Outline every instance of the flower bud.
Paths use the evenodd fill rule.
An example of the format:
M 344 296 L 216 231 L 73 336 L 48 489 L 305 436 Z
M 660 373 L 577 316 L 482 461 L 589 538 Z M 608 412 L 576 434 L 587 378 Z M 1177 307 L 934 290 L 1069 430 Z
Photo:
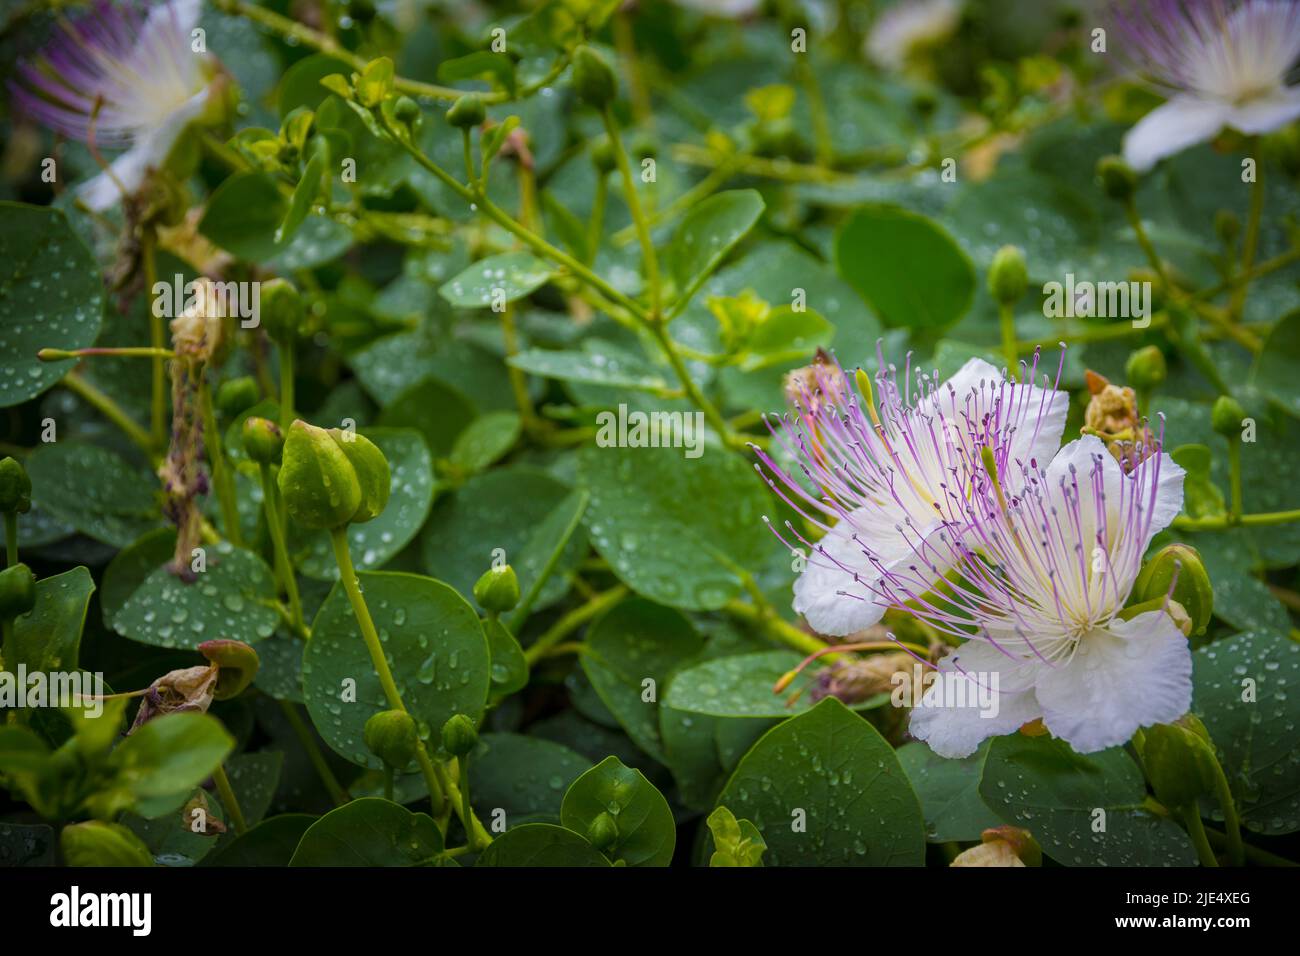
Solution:
M 144 867 L 156 865 L 153 857 L 147 846 L 130 830 L 123 825 L 95 820 L 65 826 L 60 835 L 61 850 L 66 864 L 75 867 Z
M 219 411 L 228 418 L 235 418 L 254 405 L 259 401 L 260 395 L 256 381 L 251 375 L 224 381 L 217 391 L 216 401 Z
M 1222 395 L 1217 398 L 1212 407 L 1211 414 L 1211 423 L 1214 431 L 1230 440 L 1239 439 L 1241 434 L 1243 420 L 1247 417 L 1245 409 L 1236 399 L 1229 395 Z
M 992 261 L 988 275 L 988 288 L 994 300 L 1001 305 L 1008 306 L 1017 302 L 1024 296 L 1028 286 L 1028 276 L 1026 262 L 1022 251 L 1017 246 L 1005 245 L 997 251 Z
M 389 57 L 380 57 L 368 63 L 354 79 L 354 86 L 358 101 L 365 107 L 375 108 L 386 99 L 392 90 L 394 77 L 394 63 Z
M 1214 791 L 1218 773 L 1217 760 L 1207 731 L 1197 718 L 1189 714 L 1170 724 L 1159 724 L 1146 728 L 1141 752 L 1142 764 L 1158 800 L 1168 807 L 1184 807 L 1192 804 L 1201 796 Z
M 394 115 L 397 120 L 409 128 L 414 128 L 421 118 L 421 112 L 417 103 L 408 96 L 401 96 L 394 105 Z
M 391 488 L 391 470 L 385 454 L 365 436 L 335 428 L 328 431 L 338 444 L 352 465 L 362 493 L 361 502 L 350 519 L 350 523 L 365 523 L 379 516 L 388 504 Z
M 1133 351 L 1126 362 L 1126 376 L 1130 385 L 1144 391 L 1157 387 L 1165 381 L 1167 373 L 1167 364 L 1164 356 L 1158 347 L 1152 345 Z
M 267 419 L 251 416 L 244 421 L 242 428 L 242 437 L 245 450 L 251 460 L 259 464 L 274 464 L 279 462 L 284 444 L 284 436 L 277 424 Z
M 581 100 L 598 109 L 604 108 L 615 96 L 617 83 L 613 70 L 601 55 L 588 46 L 582 45 L 577 48 L 572 59 L 572 80 L 574 89 Z
M 1098 162 L 1096 170 L 1104 192 L 1108 198 L 1122 202 L 1131 198 L 1137 187 L 1137 174 L 1120 156 L 1103 156 Z
M 0 512 L 9 513 L 26 513 L 31 507 L 30 493 L 31 489 L 31 482 L 22 464 L 12 457 L 5 457 L 0 463 Z
M 597 815 L 588 828 L 587 838 L 593 847 L 602 851 L 612 848 L 617 841 L 619 835 L 616 821 L 610 813 L 602 812 Z
M 200 643 L 197 648 L 202 655 L 219 669 L 217 684 L 213 696 L 213 700 L 225 700 L 237 696 L 252 682 L 260 667 L 260 659 L 253 647 L 241 641 L 229 639 L 215 639 Z
M 0 571 L 0 619 L 9 621 L 32 610 L 35 604 L 35 577 L 26 564 L 18 563 Z
M 955 867 L 1010 867 L 1041 866 L 1042 857 L 1041 848 L 1028 831 L 1014 826 L 1007 825 L 984 830 L 981 837 L 982 841 L 980 845 L 968 849 L 957 856 L 949 866 Z
M 462 757 L 473 751 L 478 741 L 477 731 L 473 720 L 464 714 L 454 714 L 444 725 L 442 729 L 442 739 L 444 749 L 453 756 Z
M 481 576 L 474 586 L 473 595 L 478 604 L 486 610 L 495 613 L 505 613 L 515 609 L 520 599 L 520 590 L 517 575 L 509 564 L 498 567 L 492 567 Z
M 406 712 L 399 710 L 387 710 L 373 715 L 366 723 L 364 729 L 364 740 L 368 749 L 377 756 L 388 766 L 396 770 L 404 770 L 416 756 L 418 739 L 415 720 Z
M 282 345 L 291 345 L 296 339 L 305 319 L 305 310 L 299 291 L 289 282 L 279 277 L 262 283 L 260 293 L 260 316 L 262 326 L 272 340 Z
M 295 419 L 284 444 L 278 484 L 287 513 L 298 524 L 310 529 L 334 530 L 348 524 L 362 503 L 362 489 L 354 467 L 338 441 L 326 430 Z
M 470 129 L 480 125 L 486 120 L 486 109 L 482 100 L 477 94 L 470 93 L 459 97 L 445 113 L 445 118 L 449 125 L 459 129 Z
M 1206 633 L 1213 609 L 1214 597 L 1210 579 L 1197 550 L 1186 544 L 1171 544 L 1162 549 L 1143 566 L 1136 580 L 1129 599 L 1130 605 L 1162 600 L 1168 595 L 1181 606 L 1191 621 L 1192 633 L 1199 635 Z

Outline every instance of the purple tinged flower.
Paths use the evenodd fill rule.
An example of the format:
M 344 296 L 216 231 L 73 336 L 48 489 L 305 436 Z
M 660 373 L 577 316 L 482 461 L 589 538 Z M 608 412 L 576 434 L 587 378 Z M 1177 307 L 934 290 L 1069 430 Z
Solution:
M 1127 53 L 1150 80 L 1169 91 L 1169 99 L 1140 120 L 1125 136 L 1123 149 L 1126 161 L 1138 171 L 1146 171 L 1161 159 L 1216 136 L 1226 126 L 1251 135 L 1275 130 L 1300 116 L 1300 88 L 1286 85 L 1287 75 L 1300 56 L 1300 4 L 1290 0 L 1130 0 L 1117 8 L 1116 21 Z
M 9 88 L 17 104 L 35 120 L 62 135 L 100 147 L 126 150 L 111 163 L 111 168 L 80 187 L 81 201 L 94 210 L 106 209 L 121 200 L 121 192 L 136 193 L 150 170 L 161 165 L 187 124 L 202 117 L 213 102 L 213 61 L 206 54 L 193 52 L 191 34 L 199 19 L 200 0 L 178 0 L 145 8 L 133 3 L 100 0 L 90 12 L 74 22 L 63 21 L 52 40 L 38 56 L 20 66 Z
M 1022 383 L 1009 380 L 989 363 L 972 358 L 948 382 L 907 365 L 901 376 L 881 358 L 874 388 L 864 371 L 857 374 L 859 391 L 834 361 L 817 364 L 792 380 L 797 415 L 768 423 L 776 441 L 772 456 L 758 449 L 759 469 L 777 493 L 823 535 L 814 545 L 789 521 L 778 535 L 789 549 L 807 554 L 807 565 L 795 584 L 793 605 L 819 633 L 835 636 L 849 635 L 876 623 L 894 602 L 881 585 L 888 576 L 903 574 L 924 592 L 951 567 L 931 544 L 937 534 L 964 521 L 969 500 L 988 480 L 979 449 L 990 447 L 1001 469 L 1018 474 L 1023 463 L 1049 456 L 1059 445 L 1068 408 L 1068 395 L 1047 384 L 1034 385 L 1038 356 L 1030 368 L 1022 364 Z M 794 468 L 783 469 L 777 458 L 794 461 Z
M 1062 448 L 1045 468 L 1032 461 L 1023 466 L 1017 489 L 1005 482 L 977 485 L 965 529 L 947 529 L 932 546 L 956 567 L 962 578 L 942 603 L 922 597 L 920 616 L 937 629 L 966 640 L 939 664 L 935 680 L 911 715 L 910 731 L 944 757 L 968 756 L 987 737 L 1009 733 L 1040 716 L 1048 730 L 1083 754 L 1125 743 L 1139 727 L 1177 720 L 1191 703 L 1191 658 L 1187 639 L 1164 608 L 1122 613 L 1152 537 L 1171 522 L 1182 506 L 1184 472 L 1159 447 L 1128 476 L 1098 438 L 1088 435 Z M 902 573 L 887 575 L 881 589 L 896 600 L 917 597 L 915 584 Z

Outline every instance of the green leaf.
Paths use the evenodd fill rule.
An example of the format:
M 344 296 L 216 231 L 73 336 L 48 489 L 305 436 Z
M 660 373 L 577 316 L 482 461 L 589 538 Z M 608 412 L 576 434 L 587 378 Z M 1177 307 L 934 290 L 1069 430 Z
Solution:
M 676 836 L 675 823 L 667 801 L 640 771 L 625 766 L 613 755 L 576 779 L 565 794 L 561 809 L 561 823 L 577 834 L 587 834 L 595 819 L 604 813 L 612 816 L 617 827 L 617 840 L 604 852 L 614 861 L 621 861 L 630 866 L 667 866 L 672 859 Z
M 531 823 L 514 828 L 499 836 L 479 855 L 475 865 L 485 867 L 609 867 L 609 861 L 581 836 L 563 827 L 545 823 Z
M 358 571 L 377 570 L 389 562 L 413 540 L 427 519 L 434 496 L 433 460 L 421 434 L 413 429 L 367 428 L 360 432 L 376 444 L 386 457 L 390 467 L 390 497 L 384 511 L 372 521 L 348 526 L 347 535 L 355 566 Z M 290 546 L 293 562 L 303 574 L 316 579 L 337 580 L 339 575 L 328 532 L 309 533 L 291 526 Z
M 245 172 L 231 175 L 212 193 L 198 227 L 200 232 L 214 243 L 237 257 L 257 263 L 265 262 L 280 252 L 283 246 L 276 238 L 278 230 L 288 211 L 289 203 L 268 175 L 258 172 Z
M 572 513 L 568 508 L 570 489 L 544 472 L 526 466 L 505 466 L 471 478 L 458 491 L 438 501 L 422 538 L 423 563 L 428 572 L 468 595 L 499 549 L 517 573 L 522 594 L 528 594 L 563 528 L 558 526 Z M 559 601 L 569 588 L 567 577 L 587 553 L 586 535 L 578 533 L 569 541 L 553 574 L 543 587 L 534 611 Z
M 454 306 L 462 308 L 484 308 L 512 302 L 525 297 L 547 282 L 554 274 L 554 270 L 545 262 L 526 252 L 511 252 L 497 255 L 478 261 L 440 287 L 439 293 Z
M 785 717 L 808 710 L 815 704 L 805 691 L 814 671 L 805 671 L 781 694 L 772 693 L 776 682 L 801 662 L 802 656 L 786 649 L 728 656 L 702 662 L 683 670 L 674 677 L 664 700 L 665 705 L 679 711 L 719 717 L 742 718 L 764 718 Z
M 471 798 L 480 818 L 486 820 L 494 818 L 498 811 L 504 811 L 506 827 L 513 828 L 523 824 L 540 822 L 559 823 L 561 807 L 565 792 L 576 779 L 593 766 L 591 761 L 561 744 L 535 737 L 506 733 L 488 733 L 482 735 L 469 764 Z
M 36 358 L 41 348 L 78 349 L 93 345 L 100 332 L 104 303 L 103 285 L 93 256 L 73 230 L 61 210 L 0 201 L 0 315 L 4 316 L 4 333 L 0 343 L 0 408 L 16 405 L 44 392 L 73 368 L 75 360 L 45 363 Z
M 484 470 L 506 454 L 517 442 L 522 432 L 522 420 L 517 413 L 509 411 L 487 412 L 475 420 L 457 436 L 450 454 L 451 463 L 470 475 Z
M 923 216 L 890 206 L 870 206 L 860 209 L 844 225 L 836 238 L 835 255 L 839 274 L 854 287 L 886 326 L 919 329 L 939 329 L 952 325 L 968 311 L 974 295 L 976 276 L 969 258 L 940 226 Z
M 1046 854 L 1061 864 L 1077 866 L 1193 866 L 1197 858 L 1187 835 L 1168 818 L 1159 817 L 1142 808 L 1148 792 L 1139 768 L 1121 747 L 1085 756 L 1076 753 L 1063 741 L 1044 736 L 1032 737 L 1013 734 L 992 739 L 978 792 L 987 806 L 1006 822 L 1029 830 Z
M 620 578 L 641 595 L 663 604 L 690 610 L 717 610 L 741 591 L 741 582 L 729 565 L 756 566 L 774 546 L 761 518 L 768 502 L 751 468 L 735 455 L 713 450 L 693 459 L 685 457 L 681 448 L 586 447 L 578 455 L 578 478 L 592 496 L 585 520 L 594 545 Z
M 1257 632 L 1240 633 L 1197 650 L 1193 655 L 1194 698 L 1192 711 L 1203 720 L 1214 742 L 1244 827 L 1262 834 L 1279 835 L 1300 830 L 1300 762 L 1297 758 L 1294 731 L 1300 719 L 1300 701 L 1295 690 L 1300 683 L 1300 646 L 1281 633 Z M 1223 819 L 1216 803 L 1212 804 L 1216 818 Z
M 319 818 L 306 814 L 283 814 L 263 821 L 228 843 L 218 847 L 201 862 L 202 866 L 241 867 L 283 867 L 288 865 L 304 834 Z
M 987 740 L 972 756 L 961 759 L 949 759 L 938 756 L 922 741 L 913 741 L 899 748 L 897 755 L 922 803 L 928 840 L 934 843 L 979 841 L 985 829 L 1000 826 L 1002 822 L 984 803 L 979 794 L 979 786 L 988 750 Z
M 434 378 L 426 378 L 404 390 L 386 405 L 377 422 L 382 427 L 415 429 L 422 434 L 430 452 L 439 457 L 450 454 L 456 439 L 478 414 L 473 402 L 458 389 Z
M 729 809 L 719 806 L 706 819 L 716 848 L 709 861 L 709 867 L 762 867 L 762 854 L 766 851 L 766 846 L 757 828 L 748 820 L 737 820 Z
M 223 541 L 207 547 L 207 567 L 192 584 L 184 581 L 164 566 L 153 570 L 113 619 L 113 628 L 125 637 L 147 644 L 169 648 L 195 648 L 202 642 L 218 638 L 232 638 L 250 644 L 271 636 L 280 620 L 276 605 L 276 587 L 272 571 L 258 555 Z
M 1184 482 L 1184 510 L 1191 518 L 1223 516 L 1226 512 L 1224 496 L 1211 479 L 1212 451 L 1204 445 L 1182 445 L 1172 451 L 1169 456 L 1186 471 Z
M 328 197 L 329 182 L 327 178 L 330 159 L 328 140 L 321 135 L 312 140 L 311 156 L 291 197 L 283 220 L 273 234 L 273 239 L 277 246 L 282 246 L 294 237 L 310 211 L 312 206 L 323 193 Z
M 49 514 L 72 525 L 84 534 L 117 547 L 124 547 L 160 525 L 156 478 L 132 466 L 113 451 L 97 446 L 68 441 L 40 445 L 25 463 L 32 483 L 32 501 Z
M 517 640 L 499 620 L 490 618 L 483 621 L 488 641 L 491 661 L 492 705 L 524 688 L 529 681 L 529 665 Z
M 1281 317 L 1272 328 L 1252 366 L 1250 380 L 1252 385 L 1265 393 L 1294 416 L 1300 417 L 1300 310 L 1295 310 Z
M 207 714 L 180 711 L 147 722 L 121 743 L 111 754 L 111 766 L 116 771 L 118 783 L 127 787 L 137 797 L 136 812 L 147 818 L 156 817 L 179 808 L 195 788 L 210 776 L 234 747 L 234 741 L 218 721 Z
M 355 800 L 326 814 L 305 831 L 289 865 L 295 867 L 397 867 L 426 865 L 442 854 L 444 847 L 442 836 L 432 818 L 422 813 L 414 813 L 395 803 L 380 798 L 368 797 Z
M 774 308 L 744 344 L 740 366 L 743 371 L 750 372 L 778 365 L 809 361 L 818 349 L 829 346 L 835 331 L 834 327 L 818 313 L 810 310 L 796 311 L 789 306 Z
M 693 207 L 677 228 L 670 249 L 670 270 L 679 292 L 679 304 L 689 298 L 703 281 L 713 272 L 726 256 L 757 223 L 765 208 L 764 200 L 756 190 L 744 189 L 718 193 Z
M 704 642 L 687 619 L 678 611 L 641 599 L 631 599 L 620 603 L 605 614 L 589 629 L 586 640 L 586 651 L 580 658 L 583 669 L 600 697 L 635 743 L 645 752 L 661 762 L 666 762 L 659 730 L 658 701 L 677 667 L 702 651 Z
M 446 60 L 439 64 L 437 71 L 437 77 L 440 82 L 452 84 L 467 80 L 486 80 L 513 97 L 515 90 L 515 65 L 509 55 L 488 50 L 480 50 L 457 58 Z
M 1237 629 L 1244 630 L 1285 632 L 1292 627 L 1287 609 L 1260 579 L 1251 572 L 1258 562 L 1248 535 L 1243 529 L 1231 529 L 1223 532 L 1183 533 L 1181 538 L 1198 549 L 1210 579 L 1214 597 L 1213 615 Z
M 598 340 L 587 340 L 581 343 L 581 351 L 557 351 L 538 349 L 525 350 L 510 357 L 507 363 L 527 373 L 550 379 L 649 391 L 659 391 L 669 388 L 667 380 L 655 369 L 639 357 L 612 344 Z
M 117 553 L 105 569 L 100 585 L 99 602 L 104 625 L 112 630 L 112 620 L 149 575 L 162 564 L 170 560 L 175 550 L 176 534 L 174 528 L 157 528 L 147 533 Z
M 229 759 L 225 766 L 227 775 L 246 822 L 250 827 L 260 822 L 270 807 L 279 783 L 284 761 L 284 753 L 275 751 L 240 754 Z M 221 804 L 226 811 L 224 818 L 229 820 L 232 815 L 222 799 Z
M 704 812 L 715 805 L 718 795 L 743 756 L 781 718 L 763 719 L 739 718 L 720 718 L 693 712 L 676 710 L 664 703 L 659 706 L 660 731 L 665 757 L 678 789 L 678 799 L 690 809 Z
M 45 824 L 21 824 L 0 822 L 0 865 L 11 867 L 36 866 L 54 866 L 56 861 L 54 829 Z
M 768 861 L 774 865 L 922 865 L 926 851 L 921 806 L 891 747 L 870 724 L 830 696 L 810 710 L 775 727 L 759 740 L 742 760 L 719 798 L 719 804 L 754 822 L 769 847 Z
M 408 711 L 415 717 L 420 734 L 434 750 L 440 747 L 439 729 L 454 714 L 461 713 L 477 720 L 484 712 L 489 684 L 488 646 L 477 615 L 465 599 L 442 582 L 412 574 L 388 572 L 360 573 L 361 587 L 395 681 Z M 382 762 L 364 746 L 364 725 L 371 716 L 389 708 L 344 589 L 336 583 L 316 616 L 303 661 L 305 702 L 320 736 L 340 755 L 361 766 L 382 770 Z
M 88 568 L 77 567 L 66 572 L 41 579 L 36 584 L 36 604 L 31 612 L 17 617 L 13 622 L 12 655 L 7 655 L 6 666 L 12 672 L 19 663 L 25 664 L 28 672 L 75 671 L 78 667 L 80 645 L 90 597 L 96 588 Z
M 326 54 L 316 53 L 298 60 L 285 70 L 279 85 L 278 98 L 278 113 L 282 118 L 301 106 L 315 111 L 330 92 L 320 84 L 323 78 L 335 74 L 346 74 L 349 70 L 348 65 Z

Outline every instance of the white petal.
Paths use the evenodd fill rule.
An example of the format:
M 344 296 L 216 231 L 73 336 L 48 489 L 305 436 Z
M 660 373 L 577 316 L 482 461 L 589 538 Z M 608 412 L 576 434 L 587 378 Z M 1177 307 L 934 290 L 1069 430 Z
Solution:
M 1213 137 L 1229 120 L 1233 109 L 1225 103 L 1181 94 L 1172 98 L 1143 117 L 1123 138 L 1123 152 L 1126 162 L 1139 172 L 1147 171 L 1160 160 Z
M 1226 124 L 1246 134 L 1261 134 L 1271 132 L 1300 117 L 1300 87 L 1285 87 L 1268 96 L 1255 98 L 1232 108 Z
M 994 647 L 981 641 L 968 641 L 940 662 L 935 680 L 911 714 L 909 729 L 913 736 L 925 741 L 940 757 L 957 758 L 971 755 L 984 739 L 1013 732 L 1043 714 L 1032 688 L 1027 689 L 1039 667 L 1033 663 L 1013 661 Z M 966 706 L 947 706 L 964 702 Z
M 864 545 L 851 538 L 865 524 L 879 524 L 866 509 L 860 509 L 827 533 L 807 559 L 807 566 L 794 585 L 793 610 L 805 616 L 810 626 L 820 634 L 831 636 L 844 636 L 855 633 L 878 622 L 887 608 L 875 602 L 875 596 L 869 587 L 879 580 L 880 574 L 864 552 Z M 895 560 L 907 546 L 890 524 L 886 535 L 859 535 L 882 560 Z
M 1188 642 L 1164 611 L 1150 611 L 1127 621 L 1115 620 L 1083 637 L 1073 658 L 1068 663 L 1040 671 L 1036 694 L 1048 729 L 1081 753 L 1090 753 L 1126 743 L 1140 727 L 1177 720 L 1189 710 L 1192 694 L 1192 663 Z

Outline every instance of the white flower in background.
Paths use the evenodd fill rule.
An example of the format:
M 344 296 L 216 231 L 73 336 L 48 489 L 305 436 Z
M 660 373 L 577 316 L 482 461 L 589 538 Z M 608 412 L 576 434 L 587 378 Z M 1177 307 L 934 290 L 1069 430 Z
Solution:
M 199 21 L 200 0 L 179 0 L 145 7 L 127 2 L 104 0 L 75 22 L 62 21 L 54 37 L 38 56 L 20 66 L 10 88 L 15 100 L 28 115 L 59 134 L 103 148 L 124 150 L 105 172 L 81 186 L 80 199 L 93 210 L 104 210 L 140 188 L 149 170 L 160 167 L 183 130 L 216 103 L 212 83 L 216 63 L 205 54 L 193 52 L 191 32 Z
M 678 5 L 718 17 L 732 19 L 741 19 L 756 13 L 762 6 L 763 0 L 676 0 Z
M 1040 717 L 1048 730 L 1083 754 L 1125 743 L 1140 727 L 1178 720 L 1190 707 L 1192 663 L 1188 641 L 1165 608 L 1149 609 L 1127 619 L 1122 613 L 1153 535 L 1168 525 L 1181 508 L 1184 471 L 1157 449 L 1128 476 L 1098 437 L 1086 436 L 1062 448 L 1046 469 L 1027 469 L 1019 491 L 985 485 L 973 499 L 969 533 L 943 542 L 964 581 L 952 590 L 950 607 L 920 615 L 932 626 L 967 640 L 941 661 L 933 684 L 912 712 L 910 731 L 943 757 L 963 757 L 975 751 L 983 739 L 1012 732 Z M 996 706 L 977 706 L 974 702 L 991 691 L 997 695 Z
M 1228 126 L 1248 135 L 1270 132 L 1300 117 L 1300 88 L 1286 85 L 1286 77 L 1300 55 L 1300 4 L 1290 0 L 1151 0 L 1123 5 L 1116 16 L 1124 49 L 1149 79 L 1170 92 L 1168 100 L 1140 120 L 1124 137 L 1123 150 L 1126 161 L 1136 170 L 1146 171 L 1161 159 L 1208 140 Z
M 946 383 L 906 366 L 901 378 L 881 360 L 874 390 L 861 372 L 859 397 L 840 366 L 829 360 L 790 378 L 797 415 L 771 427 L 777 444 L 797 467 L 787 471 L 761 449 L 755 451 L 771 476 L 768 483 L 812 525 L 825 531 L 819 542 L 811 543 L 788 521 L 783 544 L 807 555 L 807 565 L 795 585 L 793 606 L 819 634 L 837 636 L 852 634 L 878 622 L 887 608 L 924 592 L 951 567 L 946 554 L 933 546 L 934 539 L 964 522 L 968 500 L 988 477 L 980 461 L 980 447 L 991 447 L 1000 467 L 1016 472 L 1050 458 L 1059 446 L 1068 409 L 1068 395 L 1053 388 L 1007 381 L 1002 372 L 980 359 L 971 359 Z M 1021 380 L 1032 384 L 1037 372 L 1037 354 L 1032 367 L 1021 365 Z
M 962 6 L 961 0 L 902 0 L 879 13 L 866 40 L 866 54 L 876 64 L 886 69 L 897 71 L 903 69 L 914 55 L 949 38 L 955 31 L 960 21 Z

